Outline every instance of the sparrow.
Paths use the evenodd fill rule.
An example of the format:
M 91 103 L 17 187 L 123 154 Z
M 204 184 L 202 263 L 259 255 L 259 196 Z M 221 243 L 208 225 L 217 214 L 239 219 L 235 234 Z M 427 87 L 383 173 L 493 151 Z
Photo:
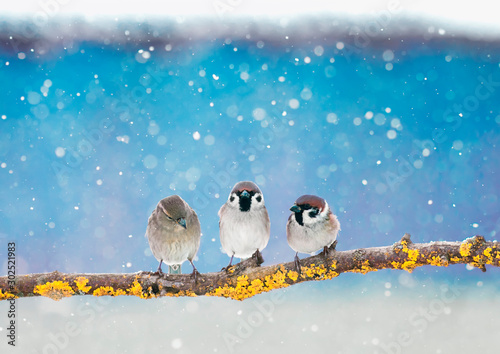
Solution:
M 329 248 L 335 250 L 337 234 L 340 230 L 340 224 L 337 218 L 331 210 L 327 202 L 322 198 L 312 195 L 303 195 L 296 200 L 294 204 L 290 209 L 292 212 L 288 219 L 287 226 L 287 241 L 291 248 L 296 252 L 295 259 L 295 268 L 300 274 L 300 264 L 298 256 L 298 252 L 313 254 L 318 250 L 323 249 L 323 256 L 326 258 Z
M 163 262 L 169 266 L 169 273 L 180 273 L 180 265 L 187 260 L 191 263 L 193 270 L 192 275 L 196 281 L 198 273 L 193 261 L 200 244 L 201 230 L 199 221 L 197 215 L 183 199 L 176 195 L 172 195 L 161 200 L 149 218 L 145 236 L 147 237 L 151 250 L 156 259 L 160 262 L 157 271 L 159 274 L 163 274 L 161 267 Z
M 259 188 L 255 183 L 248 181 L 243 181 L 237 183 L 233 188 L 229 195 L 227 202 L 221 207 L 218 214 L 220 218 L 219 224 L 220 230 L 220 237 L 222 248 L 227 255 L 231 258 L 227 267 L 223 268 L 227 270 L 231 266 L 234 257 L 245 259 L 251 257 L 256 257 L 258 264 L 264 263 L 260 252 L 266 247 L 270 237 L 270 222 L 267 210 L 265 206 L 263 194 Z

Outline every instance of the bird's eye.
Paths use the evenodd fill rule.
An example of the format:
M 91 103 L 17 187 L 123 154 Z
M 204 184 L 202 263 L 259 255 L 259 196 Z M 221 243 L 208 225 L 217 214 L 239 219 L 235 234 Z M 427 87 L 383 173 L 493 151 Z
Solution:
M 262 197 L 260 195 L 256 197 L 257 202 L 261 202 L 262 201 Z
M 318 215 L 319 211 L 317 208 L 313 208 L 309 213 L 309 216 L 312 218 L 316 217 Z
M 235 198 L 236 197 L 232 196 L 230 198 L 230 202 L 233 202 Z

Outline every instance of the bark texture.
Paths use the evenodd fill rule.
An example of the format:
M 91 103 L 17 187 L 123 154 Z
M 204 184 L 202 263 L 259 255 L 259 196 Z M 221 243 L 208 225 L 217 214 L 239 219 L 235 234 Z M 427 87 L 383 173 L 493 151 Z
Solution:
M 137 296 L 146 299 L 164 296 L 219 296 L 242 300 L 260 293 L 290 286 L 304 281 L 332 279 L 345 272 L 365 273 L 382 269 L 402 269 L 410 272 L 417 267 L 429 265 L 434 266 L 448 266 L 454 264 L 470 264 L 486 272 L 486 265 L 500 266 L 500 246 L 498 242 L 488 242 L 481 236 L 476 236 L 463 241 L 449 242 L 412 243 L 409 234 L 405 234 L 400 241 L 390 246 L 341 251 L 331 251 L 326 257 L 321 254 L 300 260 L 301 270 L 300 274 L 295 270 L 294 262 L 265 266 L 258 266 L 258 259 L 251 258 L 231 267 L 228 271 L 200 274 L 196 281 L 189 275 L 173 275 L 144 272 L 124 274 L 69 274 L 56 271 L 49 273 L 19 275 L 14 278 L 6 276 L 0 277 L 0 300 L 34 296 L 45 296 L 56 300 L 75 295 L 111 296 L 126 295 Z

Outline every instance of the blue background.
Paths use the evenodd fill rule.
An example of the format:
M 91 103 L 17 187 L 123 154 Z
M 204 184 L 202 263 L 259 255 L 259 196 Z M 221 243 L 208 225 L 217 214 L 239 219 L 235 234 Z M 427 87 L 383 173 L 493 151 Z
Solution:
M 255 180 L 262 188 L 272 224 L 271 239 L 264 253 L 267 265 L 292 260 L 293 252 L 286 243 L 285 226 L 291 204 L 302 194 L 316 194 L 325 198 L 338 216 L 342 229 L 339 238 L 338 250 L 393 244 L 407 231 L 415 242 L 463 239 L 479 233 L 492 241 L 500 228 L 499 187 L 499 126 L 500 73 L 498 49 L 492 43 L 460 41 L 449 37 L 425 39 L 375 39 L 360 44 L 359 37 L 334 38 L 320 35 L 277 41 L 270 35 L 253 35 L 250 39 L 230 38 L 180 40 L 173 35 L 148 37 L 125 42 L 79 40 L 42 46 L 44 50 L 30 50 L 40 44 L 36 40 L 19 45 L 6 42 L 0 50 L 0 98 L 0 234 L 3 240 L 16 240 L 19 272 L 130 272 L 157 268 L 144 235 L 148 217 L 159 200 L 174 193 L 183 197 L 199 214 L 203 235 L 196 263 L 201 272 L 218 271 L 229 259 L 220 250 L 217 212 L 234 184 L 241 180 Z M 446 271 L 449 276 L 468 273 L 460 266 Z

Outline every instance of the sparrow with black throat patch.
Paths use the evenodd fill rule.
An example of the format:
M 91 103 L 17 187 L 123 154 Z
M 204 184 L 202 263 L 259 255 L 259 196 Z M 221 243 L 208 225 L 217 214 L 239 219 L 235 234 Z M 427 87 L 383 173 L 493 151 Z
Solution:
M 231 266 L 234 257 L 245 259 L 251 257 L 256 257 L 258 265 L 264 262 L 260 252 L 267 246 L 270 236 L 270 222 L 267 210 L 265 206 L 263 194 L 259 188 L 255 183 L 248 181 L 244 181 L 236 183 L 229 195 L 227 202 L 220 208 L 219 213 L 220 220 L 219 224 L 220 228 L 220 237 L 222 248 L 227 255 L 231 258 L 227 267 L 222 268 L 228 270 Z
M 292 213 L 288 219 L 287 226 L 287 240 L 289 245 L 296 253 L 294 261 L 295 263 L 295 270 L 299 272 L 301 271 L 298 253 L 307 253 L 311 255 L 320 250 L 323 249 L 322 253 L 326 260 L 329 250 L 334 250 L 337 242 L 336 239 L 340 228 L 340 224 L 337 218 L 331 210 L 327 202 L 322 198 L 312 195 L 303 195 L 296 200 L 294 204 L 290 209 Z

